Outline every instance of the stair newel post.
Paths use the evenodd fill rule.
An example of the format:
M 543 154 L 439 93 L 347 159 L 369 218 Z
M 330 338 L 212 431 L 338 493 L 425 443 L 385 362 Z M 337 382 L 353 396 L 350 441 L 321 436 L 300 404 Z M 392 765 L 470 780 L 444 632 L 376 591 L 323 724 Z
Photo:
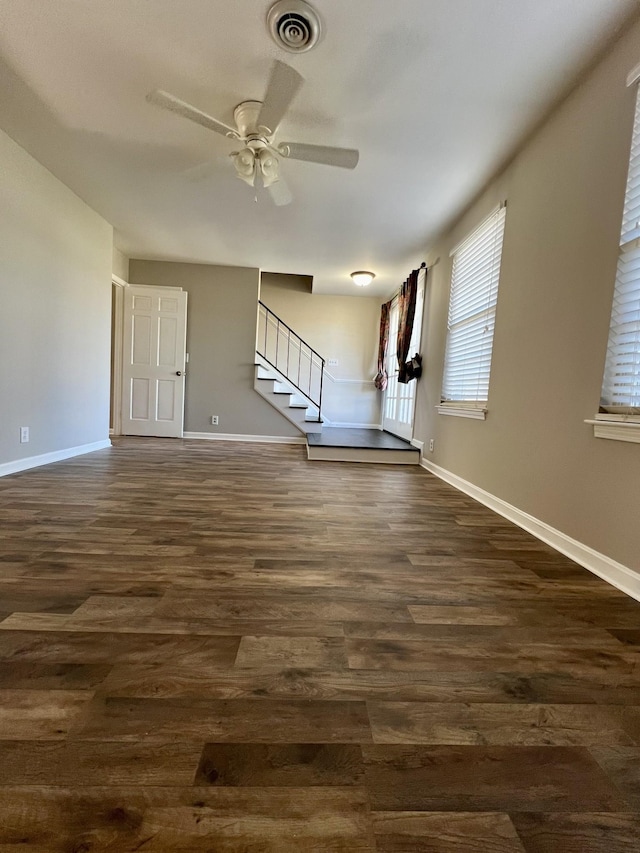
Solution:
M 268 354 L 267 340 L 268 334 L 268 310 L 265 308 L 264 314 L 265 318 L 265 323 L 264 346 L 264 354 L 266 358 Z
M 287 351 L 286 374 L 288 378 L 289 375 L 289 368 L 290 350 L 291 334 L 291 330 L 288 326 L 287 329 L 288 334 Z
M 318 423 L 322 423 L 321 412 L 323 387 L 324 368 L 325 360 L 321 356 L 320 375 L 319 402 L 318 403 Z
M 280 321 L 278 318 L 276 326 L 276 342 L 275 361 L 275 365 L 278 370 L 279 368 L 278 356 L 279 350 L 280 326 Z

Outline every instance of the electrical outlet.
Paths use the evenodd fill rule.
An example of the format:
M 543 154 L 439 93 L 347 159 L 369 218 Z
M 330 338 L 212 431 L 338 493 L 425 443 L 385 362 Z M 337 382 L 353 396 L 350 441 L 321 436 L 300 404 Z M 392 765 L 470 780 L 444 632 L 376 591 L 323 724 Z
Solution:
M 432 452 L 434 451 L 434 445 L 435 443 L 433 438 L 432 437 L 429 441 L 429 451 Z
M 21 427 L 20 430 L 20 443 L 28 443 L 29 441 L 29 427 Z
M 219 425 L 219 416 L 214 415 L 214 416 L 211 417 L 211 424 L 214 425 Z

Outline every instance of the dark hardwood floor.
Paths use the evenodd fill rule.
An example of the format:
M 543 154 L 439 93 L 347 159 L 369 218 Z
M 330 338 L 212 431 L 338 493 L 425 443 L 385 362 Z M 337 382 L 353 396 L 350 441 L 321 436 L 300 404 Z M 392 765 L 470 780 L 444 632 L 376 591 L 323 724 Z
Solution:
M 640 605 L 418 467 L 307 462 L 304 447 L 168 440 L 121 439 L 112 449 L 0 479 L 0 853 L 410 853 L 628 853 L 640 849 Z

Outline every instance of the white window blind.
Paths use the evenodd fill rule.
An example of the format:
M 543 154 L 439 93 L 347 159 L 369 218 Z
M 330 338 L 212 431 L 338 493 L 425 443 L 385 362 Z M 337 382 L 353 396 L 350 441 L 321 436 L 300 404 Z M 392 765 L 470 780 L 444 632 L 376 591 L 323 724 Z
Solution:
M 637 100 L 626 191 L 618 262 L 602 393 L 601 406 L 607 411 L 613 412 L 640 413 L 640 93 L 639 89 Z
M 504 205 L 489 217 L 461 244 L 454 251 L 442 398 L 443 402 L 486 403 L 488 396 L 492 348 L 506 211 Z

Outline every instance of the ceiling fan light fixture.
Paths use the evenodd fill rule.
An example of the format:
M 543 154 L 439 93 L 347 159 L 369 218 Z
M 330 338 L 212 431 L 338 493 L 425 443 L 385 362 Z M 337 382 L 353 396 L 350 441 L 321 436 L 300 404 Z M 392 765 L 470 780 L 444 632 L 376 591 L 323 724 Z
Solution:
M 279 179 L 279 161 L 268 149 L 264 148 L 258 152 L 257 157 L 260 169 L 262 180 L 264 187 L 269 187 Z
M 279 191 L 269 193 L 278 206 L 291 202 L 291 195 L 280 175 L 280 161 L 284 158 L 353 170 L 358 163 L 359 152 L 355 149 L 295 142 L 278 143 L 274 139 L 281 123 L 304 81 L 299 72 L 280 60 L 274 60 L 263 101 L 248 100 L 237 104 L 234 110 L 235 129 L 207 114 L 197 107 L 163 90 L 156 89 L 146 97 L 149 102 L 216 133 L 237 140 L 242 149 L 230 153 L 237 177 L 254 188 L 263 187 L 273 190 L 276 184 Z M 301 14 L 311 8 L 302 0 L 279 0 L 272 8 L 272 12 L 293 14 L 296 10 Z
M 255 154 L 251 148 L 247 147 L 240 151 L 232 153 L 232 156 L 237 176 L 248 184 L 253 186 L 256 172 L 256 165 Z
M 354 283 L 358 286 L 363 287 L 368 285 L 372 282 L 375 277 L 375 273 L 368 271 L 353 271 L 350 275 Z

